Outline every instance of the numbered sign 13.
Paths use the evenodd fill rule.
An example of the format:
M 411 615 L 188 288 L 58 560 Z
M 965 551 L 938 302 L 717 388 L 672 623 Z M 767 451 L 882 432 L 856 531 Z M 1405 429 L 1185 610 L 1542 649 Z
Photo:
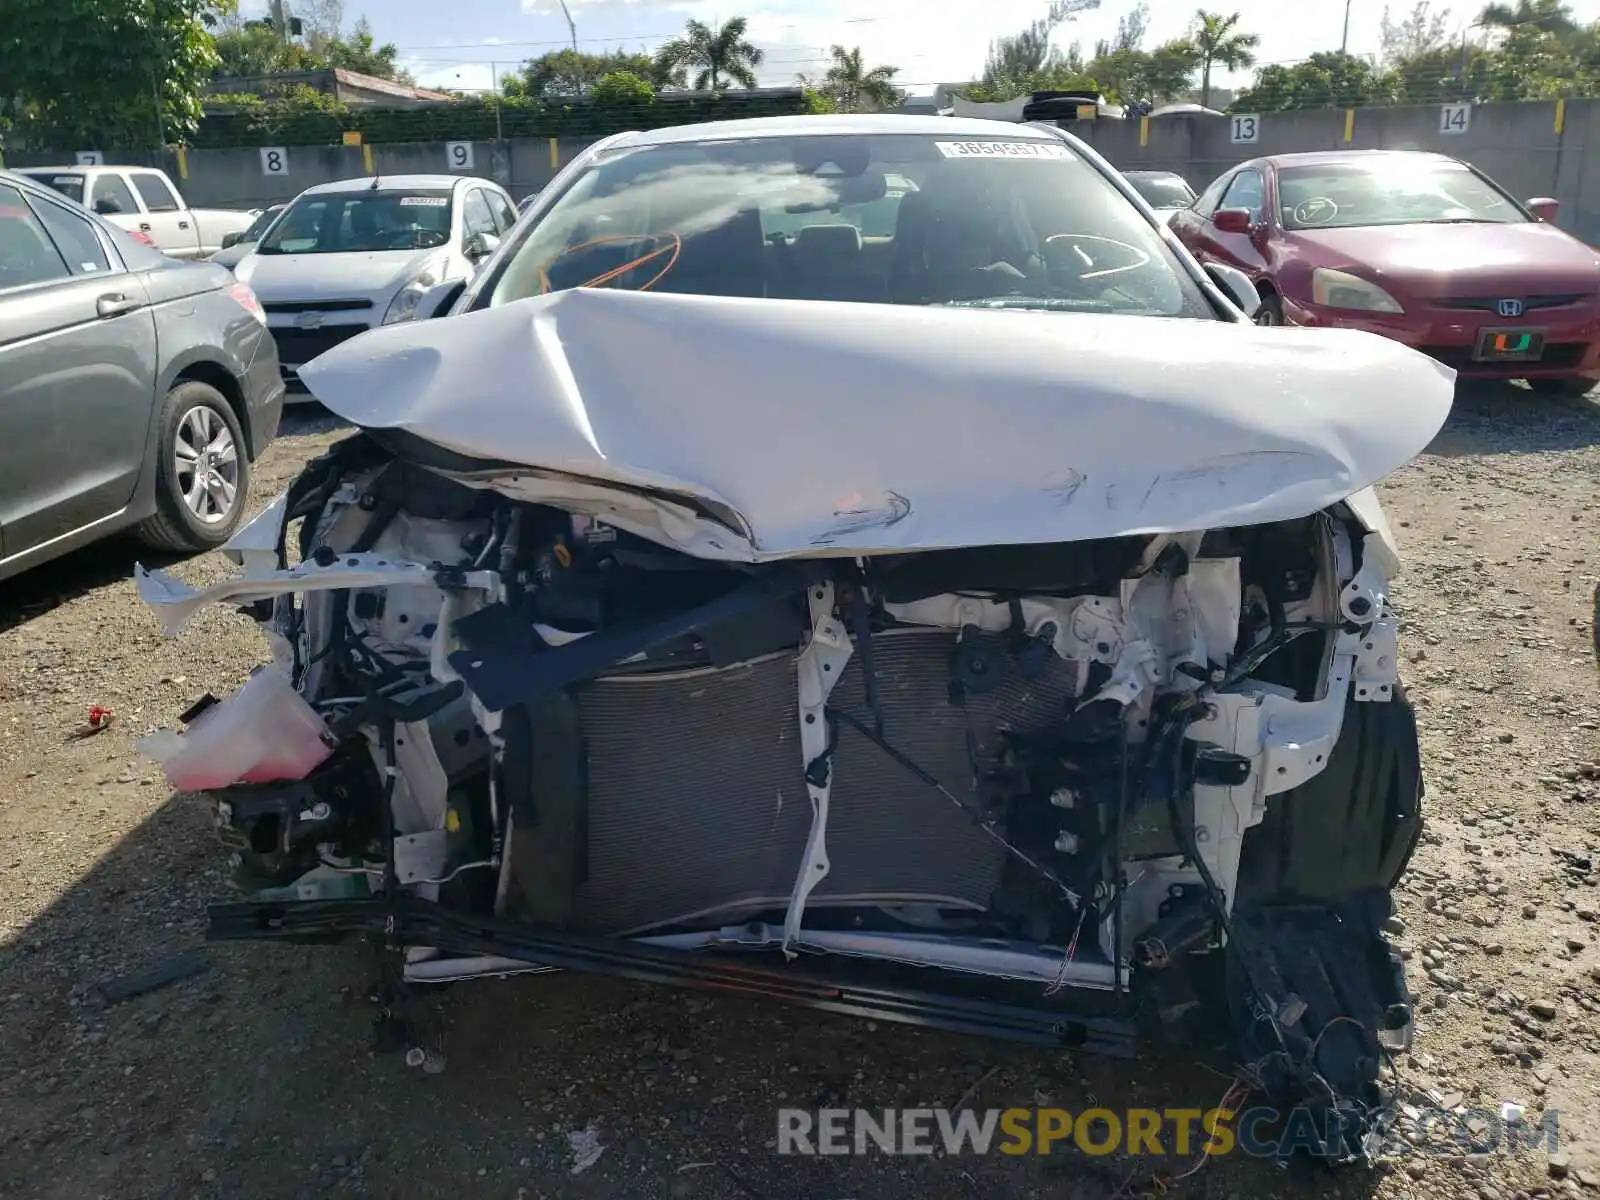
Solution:
M 1259 141 L 1261 119 L 1258 114 L 1235 114 L 1230 120 L 1231 141 L 1236 144 L 1253 144 Z

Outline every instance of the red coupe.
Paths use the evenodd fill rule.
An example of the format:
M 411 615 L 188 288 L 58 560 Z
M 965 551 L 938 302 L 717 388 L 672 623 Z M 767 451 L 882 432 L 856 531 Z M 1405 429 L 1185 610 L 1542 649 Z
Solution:
M 1263 298 L 1258 323 L 1360 328 L 1402 341 L 1455 368 L 1463 378 L 1524 379 L 1538 392 L 1583 393 L 1600 381 L 1600 254 L 1551 224 L 1558 202 L 1542 198 L 1520 203 L 1472 166 L 1439 154 L 1396 151 L 1351 151 L 1289 154 L 1257 158 L 1227 172 L 1170 222 L 1175 233 L 1201 260 L 1239 267 L 1251 277 Z

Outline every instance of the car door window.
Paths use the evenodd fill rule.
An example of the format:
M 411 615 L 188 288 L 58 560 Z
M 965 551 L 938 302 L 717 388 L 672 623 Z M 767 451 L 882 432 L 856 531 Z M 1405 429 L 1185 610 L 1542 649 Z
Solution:
M 109 215 L 138 213 L 140 207 L 124 179 L 117 175 L 99 175 L 94 180 L 89 206 L 93 212 Z
M 463 210 L 463 217 L 465 233 L 469 237 L 476 234 L 493 237 L 498 235 L 498 229 L 488 202 L 482 189 L 474 188 L 467 193 Z
M 132 182 L 150 211 L 154 213 L 167 213 L 180 211 L 181 205 L 174 193 L 161 176 L 150 172 L 137 172 L 131 174 Z
M 501 232 L 508 230 L 515 225 L 517 218 L 516 211 L 505 194 L 491 191 L 487 193 L 490 206 L 497 224 Z
M 45 200 L 35 200 L 33 204 L 34 211 L 73 275 L 106 274 L 112 268 L 100 238 L 91 223 L 60 205 Z
M 0 185 L 0 291 L 68 278 L 71 272 L 42 224 L 17 189 Z
M 1211 217 L 1219 205 L 1222 196 L 1235 175 L 1225 175 L 1214 181 L 1190 206 L 1196 215 L 1205 218 Z
M 1220 208 L 1243 209 L 1249 212 L 1254 220 L 1259 220 L 1261 216 L 1264 196 L 1264 187 L 1261 174 L 1253 170 L 1239 172 L 1225 192 Z

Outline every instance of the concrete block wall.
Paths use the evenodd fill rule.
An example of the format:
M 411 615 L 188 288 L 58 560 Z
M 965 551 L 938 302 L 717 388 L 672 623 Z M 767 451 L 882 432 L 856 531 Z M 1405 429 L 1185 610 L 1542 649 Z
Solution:
M 1083 122 L 1074 129 L 1120 169 L 1167 169 L 1183 174 L 1198 190 L 1231 166 L 1258 155 L 1320 149 L 1363 148 L 1435 150 L 1470 161 L 1521 199 L 1551 195 L 1563 204 L 1559 223 L 1591 243 L 1600 244 L 1600 152 L 1600 106 L 1598 100 L 1472 106 L 1465 131 L 1443 132 L 1440 105 L 1260 114 L 1257 141 L 1237 143 L 1231 118 L 1203 115 Z M 445 142 L 286 148 L 287 174 L 264 173 L 259 147 L 119 156 L 120 161 L 159 165 L 177 179 L 190 203 L 202 207 L 248 208 L 288 199 L 312 184 L 371 174 L 438 173 L 453 169 Z M 496 179 L 518 199 L 540 188 L 592 139 L 532 139 L 472 142 L 472 173 Z M 9 154 L 8 166 L 42 165 L 73 161 L 73 153 Z

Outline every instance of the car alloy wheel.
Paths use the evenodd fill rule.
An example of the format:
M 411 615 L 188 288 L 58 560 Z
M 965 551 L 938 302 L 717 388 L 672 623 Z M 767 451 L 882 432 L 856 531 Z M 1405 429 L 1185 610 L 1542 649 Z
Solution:
M 231 432 L 218 414 L 208 406 L 195 405 L 180 418 L 174 445 L 174 474 L 185 505 L 197 520 L 207 525 L 224 524 L 231 518 L 239 502 L 239 450 Z

